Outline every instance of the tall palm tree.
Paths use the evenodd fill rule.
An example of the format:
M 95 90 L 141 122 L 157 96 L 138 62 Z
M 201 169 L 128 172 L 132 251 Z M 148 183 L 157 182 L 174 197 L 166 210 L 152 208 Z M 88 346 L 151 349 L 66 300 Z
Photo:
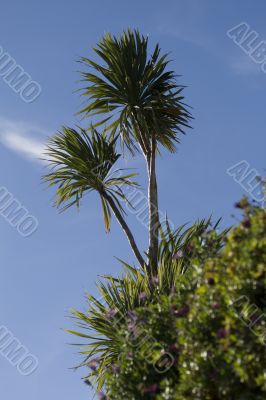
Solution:
M 111 211 L 112 211 L 127 237 L 133 251 L 140 265 L 144 267 L 145 263 L 138 248 L 132 233 L 124 219 L 124 211 L 120 201 L 127 201 L 127 200 L 121 188 L 125 185 L 133 186 L 137 185 L 132 179 L 136 174 L 121 175 L 123 170 L 112 170 L 121 155 L 116 152 L 116 142 L 117 138 L 109 138 L 105 131 L 101 136 L 94 128 L 90 128 L 90 134 L 83 129 L 77 130 L 65 127 L 61 131 L 49 140 L 46 152 L 47 158 L 52 168 L 50 173 L 44 175 L 44 180 L 49 183 L 49 186 L 57 185 L 55 205 L 65 210 L 73 205 L 79 207 L 80 201 L 84 195 L 92 191 L 96 191 L 99 194 L 102 206 L 106 231 L 110 230 Z
M 107 34 L 97 45 L 94 50 L 99 59 L 99 63 L 86 57 L 81 59 L 86 68 L 82 74 L 85 85 L 82 93 L 85 98 L 86 106 L 79 112 L 86 117 L 91 117 L 96 115 L 105 117 L 98 117 L 97 124 L 106 124 L 114 136 L 118 131 L 122 144 L 133 153 L 139 149 L 145 158 L 147 166 L 148 182 L 149 220 L 149 262 L 150 272 L 157 271 L 159 226 L 158 199 L 156 172 L 156 155 L 159 150 L 159 144 L 171 152 L 175 151 L 176 145 L 179 141 L 179 134 L 184 132 L 184 128 L 189 126 L 191 115 L 183 101 L 182 91 L 184 87 L 177 83 L 177 77 L 173 71 L 167 70 L 168 62 L 168 54 L 162 55 L 157 44 L 150 56 L 148 50 L 148 38 L 143 36 L 137 31 L 128 30 L 118 37 Z

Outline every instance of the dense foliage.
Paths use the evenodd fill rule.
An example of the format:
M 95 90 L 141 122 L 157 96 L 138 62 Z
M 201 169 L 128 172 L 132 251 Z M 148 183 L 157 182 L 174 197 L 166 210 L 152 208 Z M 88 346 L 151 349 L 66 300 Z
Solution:
M 92 328 L 103 337 L 98 339 L 98 347 L 94 338 L 91 347 L 86 347 L 84 354 L 89 355 L 84 364 L 92 370 L 86 382 L 96 379 L 102 391 L 99 395 L 101 399 L 167 399 L 171 400 L 192 399 L 218 400 L 223 399 L 264 399 L 266 392 L 266 305 L 265 300 L 266 278 L 265 274 L 266 256 L 266 215 L 265 210 L 252 206 L 245 199 L 236 205 L 244 210 L 244 220 L 226 237 L 225 246 L 222 247 L 225 232 L 219 235 L 215 229 L 202 229 L 180 242 L 178 247 L 170 247 L 171 238 L 163 242 L 164 249 L 171 249 L 161 254 L 161 262 L 165 258 L 169 264 L 182 266 L 183 273 L 176 274 L 166 286 L 168 290 L 162 290 L 162 263 L 159 269 L 159 276 L 153 278 L 150 291 L 142 287 L 138 289 L 134 304 L 126 302 L 125 282 L 113 280 L 112 282 L 118 293 L 124 291 L 120 298 L 120 303 L 125 305 L 123 311 L 116 308 L 114 302 L 97 307 L 91 303 L 88 314 L 74 313 L 84 328 Z M 114 289 L 102 283 L 106 299 Z M 103 322 L 103 318 L 107 319 L 109 327 Z M 123 278 L 129 280 L 129 273 Z M 182 235 L 179 231 L 177 242 Z
M 178 342 L 182 347 L 179 360 L 181 377 L 177 385 L 178 399 L 265 399 L 266 393 L 266 277 L 265 269 L 266 261 L 266 214 L 264 209 L 252 208 L 245 199 L 236 206 L 244 209 L 244 219 L 230 234 L 226 245 L 220 256 L 209 260 L 204 267 L 197 289 L 190 297 L 189 302 L 191 308 L 188 317 L 182 320 Z
M 97 298 L 87 294 L 88 302 L 88 312 L 84 313 L 74 310 L 73 314 L 82 330 L 70 332 L 87 339 L 82 352 L 85 356 L 84 365 L 89 366 L 91 373 L 85 377 L 97 383 L 100 389 L 109 373 L 111 367 L 116 364 L 121 356 L 121 350 L 125 336 L 125 326 L 131 326 L 130 318 L 134 318 L 136 312 L 141 311 L 142 307 L 149 304 L 156 308 L 159 302 L 166 301 L 174 296 L 185 296 L 181 293 L 188 293 L 188 287 L 192 291 L 196 284 L 194 280 L 193 271 L 201 268 L 209 257 L 215 256 L 223 245 L 227 230 L 219 233 L 216 230 L 218 223 L 212 226 L 210 220 L 203 220 L 193 224 L 189 229 L 182 226 L 172 232 L 168 224 L 165 229 L 161 229 L 161 238 L 159 250 L 159 263 L 158 274 L 151 277 L 148 272 L 134 268 L 124 263 L 125 272 L 119 279 L 108 275 L 98 283 L 99 297 Z

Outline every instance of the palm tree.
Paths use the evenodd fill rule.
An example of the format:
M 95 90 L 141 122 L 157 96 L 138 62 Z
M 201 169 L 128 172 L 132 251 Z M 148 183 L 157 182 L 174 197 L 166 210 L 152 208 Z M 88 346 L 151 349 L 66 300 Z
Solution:
M 148 38 L 143 36 L 137 31 L 128 30 L 118 37 L 106 34 L 94 49 L 98 61 L 82 57 L 84 87 L 81 91 L 86 103 L 80 113 L 85 119 L 90 118 L 89 129 L 65 127 L 50 139 L 46 151 L 46 157 L 52 169 L 43 178 L 51 186 L 57 186 L 55 204 L 63 211 L 74 205 L 78 206 L 85 195 L 94 190 L 98 193 L 102 206 L 106 231 L 110 231 L 111 215 L 113 214 L 123 229 L 141 269 L 124 264 L 126 272 L 121 279 L 110 277 L 99 283 L 99 290 L 104 303 L 89 295 L 89 311 L 85 314 L 74 310 L 73 315 L 78 321 L 78 326 L 87 330 L 83 332 L 71 332 L 90 341 L 83 353 L 86 357 L 82 365 L 87 365 L 92 356 L 100 356 L 102 376 L 95 376 L 100 388 L 104 383 L 106 369 L 119 357 L 120 349 L 117 333 L 128 312 L 142 304 L 143 296 L 150 302 L 158 302 L 158 294 L 169 295 L 174 287 L 177 291 L 188 277 L 193 259 L 191 243 L 195 238 L 200 241 L 203 232 L 209 227 L 210 221 L 200 221 L 188 230 L 181 227 L 172 232 L 166 223 L 166 230 L 161 226 L 158 208 L 158 195 L 156 171 L 156 157 L 163 147 L 173 153 L 192 117 L 183 101 L 183 86 L 178 84 L 176 74 L 168 68 L 168 54 L 162 55 L 158 44 L 150 54 L 148 47 Z M 138 186 L 133 179 L 136 174 L 126 173 L 121 169 L 114 170 L 121 155 L 117 151 L 119 138 L 121 150 L 134 154 L 139 151 L 145 157 L 148 181 L 149 223 L 149 238 L 148 261 L 144 260 L 125 218 L 123 203 L 130 204 L 123 189 L 127 186 Z M 174 256 L 178 252 L 185 255 L 180 258 Z M 92 335 L 88 333 L 88 329 L 93 331 Z M 119 320 L 114 325 L 114 318 Z
M 161 55 L 158 44 L 150 56 L 148 52 L 148 38 L 143 36 L 137 31 L 126 31 L 118 38 L 107 33 L 94 49 L 100 60 L 99 63 L 87 58 L 82 58 L 83 64 L 91 69 L 82 73 L 85 86 L 82 93 L 86 100 L 86 106 L 79 112 L 87 118 L 97 115 L 105 115 L 97 121 L 97 125 L 109 123 L 107 129 L 111 130 L 112 135 L 119 134 L 122 144 L 133 153 L 139 149 L 145 158 L 147 166 L 148 182 L 149 218 L 149 267 L 152 272 L 157 271 L 158 249 L 158 236 L 160 223 L 158 209 L 158 198 L 156 172 L 156 156 L 160 145 L 173 152 L 179 140 L 179 134 L 184 132 L 184 128 L 189 126 L 191 116 L 183 102 L 182 92 L 184 87 L 177 83 L 177 77 L 173 71 L 167 70 L 168 62 L 168 55 Z
M 168 64 L 167 55 L 161 55 L 158 44 L 150 56 L 148 52 L 148 38 L 143 36 L 137 31 L 133 32 L 129 30 L 118 38 L 109 34 L 103 37 L 94 50 L 100 59 L 99 63 L 84 57 L 81 63 L 92 70 L 81 73 L 85 84 L 82 94 L 85 98 L 86 105 L 80 112 L 86 119 L 96 116 L 97 120 L 91 129 L 78 131 L 64 127 L 62 132 L 51 139 L 47 149 L 48 162 L 56 168 L 44 178 L 52 185 L 58 185 L 56 206 L 68 202 L 64 209 L 78 203 L 84 192 L 95 190 L 99 193 L 104 213 L 106 227 L 109 231 L 111 211 L 113 212 L 125 233 L 140 265 L 148 270 L 150 275 L 157 273 L 158 265 L 159 232 L 160 224 L 158 208 L 158 196 L 156 172 L 156 158 L 161 146 L 173 153 L 179 140 L 179 134 L 184 132 L 183 128 L 188 127 L 191 116 L 183 102 L 182 92 L 184 87 L 178 84 L 174 72 L 167 69 Z M 119 136 L 123 150 L 127 148 L 133 155 L 136 151 L 141 151 L 146 161 L 148 180 L 149 226 L 149 239 L 148 260 L 146 264 L 137 246 L 133 236 L 125 220 L 120 200 L 127 201 L 121 186 L 133 184 L 130 179 L 132 175 L 106 180 L 110 169 L 119 157 L 114 149 Z M 105 124 L 102 136 L 93 128 Z M 88 133 L 92 134 L 91 140 Z
M 134 238 L 124 218 L 124 210 L 119 199 L 123 201 L 127 200 L 121 188 L 125 185 L 136 186 L 137 184 L 131 180 L 136 174 L 121 175 L 123 170 L 112 170 L 121 155 L 116 152 L 116 142 L 117 138 L 110 139 L 105 131 L 101 136 L 94 128 L 90 128 L 90 135 L 84 129 L 80 129 L 80 132 L 70 128 L 64 127 L 61 132 L 54 136 L 49 140 L 46 152 L 47 158 L 52 168 L 51 172 L 44 176 L 44 180 L 51 186 L 57 185 L 55 205 L 65 210 L 73 205 L 79 207 L 80 201 L 85 194 L 95 190 L 99 194 L 102 206 L 106 231 L 110 231 L 111 210 L 125 233 L 133 251 L 140 265 L 144 267 L 145 263 L 138 248 Z

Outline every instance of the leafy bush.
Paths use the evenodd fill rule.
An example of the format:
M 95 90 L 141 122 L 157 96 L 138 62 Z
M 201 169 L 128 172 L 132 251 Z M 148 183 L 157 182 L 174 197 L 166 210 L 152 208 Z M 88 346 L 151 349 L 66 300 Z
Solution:
M 144 293 L 141 297 L 139 305 L 129 311 L 120 324 L 111 323 L 116 339 L 116 356 L 103 362 L 102 354 L 97 360 L 87 362 L 100 383 L 104 384 L 103 390 L 106 394 L 100 393 L 100 398 L 113 399 L 167 399 L 171 400 L 192 399 L 218 400 L 223 399 L 264 399 L 266 394 L 266 304 L 265 300 L 266 278 L 265 274 L 266 256 L 266 211 L 249 205 L 245 199 L 236 205 L 244 210 L 244 219 L 230 234 L 227 238 L 225 247 L 219 252 L 218 247 L 201 269 L 194 252 L 193 262 L 198 268 L 190 268 L 186 275 L 180 278 L 179 284 L 168 293 L 159 293 L 156 301 L 150 301 Z M 215 246 L 215 231 L 203 232 L 204 241 L 200 244 L 208 243 L 209 247 Z M 159 280 L 155 281 L 154 293 L 160 286 Z M 195 246 L 196 241 L 194 236 L 190 246 Z M 181 258 L 185 256 L 180 252 L 177 256 Z M 109 314 L 111 320 L 116 316 Z
M 161 230 L 161 240 L 159 250 L 159 262 L 158 275 L 150 276 L 148 272 L 140 269 L 136 269 L 124 263 L 125 273 L 120 279 L 109 276 L 103 278 L 98 285 L 99 293 L 98 299 L 88 294 L 88 312 L 84 313 L 74 310 L 73 315 L 82 331 L 70 331 L 70 332 L 87 340 L 81 353 L 86 357 L 82 365 L 88 366 L 91 372 L 86 377 L 86 382 L 92 381 L 97 383 L 98 389 L 102 387 L 113 366 L 120 362 L 122 355 L 122 350 L 125 346 L 125 340 L 129 341 L 131 336 L 127 328 L 135 324 L 135 313 L 143 313 L 143 307 L 151 306 L 148 320 L 152 322 L 149 330 L 153 331 L 159 323 L 159 319 L 154 320 L 150 318 L 154 311 L 154 316 L 159 316 L 157 308 L 162 302 L 166 304 L 175 296 L 183 297 L 189 293 L 188 288 L 194 289 L 195 285 L 192 271 L 202 266 L 210 256 L 212 257 L 217 254 L 223 245 L 227 230 L 220 233 L 216 231 L 218 223 L 212 226 L 210 220 L 203 220 L 196 223 L 191 227 L 186 229 L 182 226 L 172 232 L 167 224 L 165 231 Z M 157 334 L 158 341 L 162 341 L 162 331 Z M 169 306 L 164 311 L 169 314 Z
M 181 378 L 178 384 L 179 399 L 264 399 L 266 395 L 266 278 L 265 270 L 266 260 L 266 215 L 265 210 L 251 207 L 245 199 L 236 205 L 244 210 L 244 219 L 232 232 L 229 236 L 225 247 L 220 256 L 208 261 L 203 270 L 197 289 L 190 297 L 189 301 L 191 308 L 188 317 L 182 320 L 178 342 L 183 348 L 180 358 L 180 374 Z

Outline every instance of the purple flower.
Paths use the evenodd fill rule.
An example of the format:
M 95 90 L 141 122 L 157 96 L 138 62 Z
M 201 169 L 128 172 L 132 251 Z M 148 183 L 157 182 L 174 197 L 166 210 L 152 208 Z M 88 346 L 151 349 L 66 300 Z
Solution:
M 187 250 L 189 251 L 193 251 L 194 249 L 194 245 L 193 244 L 189 242 L 187 245 Z
M 157 392 L 158 388 L 158 384 L 153 384 L 149 386 L 145 388 L 144 387 L 143 393 L 146 394 L 155 394 Z
M 220 328 L 217 332 L 217 337 L 221 339 L 225 338 L 228 334 L 227 330 L 224 328 Z
M 133 321 L 135 321 L 137 318 L 136 312 L 134 311 L 129 310 L 127 313 L 128 317 Z
M 105 315 L 108 319 L 110 319 L 114 318 L 114 317 L 117 313 L 118 311 L 115 309 L 111 309 L 107 311 Z
M 248 207 L 249 205 L 249 203 L 247 199 L 245 198 L 242 199 L 242 200 L 234 204 L 235 208 L 244 209 Z
M 151 279 L 151 283 L 156 286 L 159 284 L 159 280 L 158 276 L 153 276 Z
M 111 367 L 112 371 L 114 374 L 118 374 L 120 371 L 120 367 L 116 365 L 112 365 Z
M 215 281 L 214 278 L 210 277 L 210 279 L 209 277 L 207 281 L 209 285 L 215 285 Z
M 98 362 L 94 360 L 93 360 L 89 362 L 88 365 L 91 369 L 92 371 L 96 371 L 98 367 Z
M 90 361 L 88 364 L 88 365 L 94 372 L 97 369 L 101 360 L 101 359 L 102 358 L 98 357 L 96 358 L 95 358 L 91 360 Z
M 139 295 L 139 300 L 140 302 L 144 302 L 147 298 L 147 296 L 145 292 L 141 292 Z
M 184 305 L 183 307 L 179 309 L 173 308 L 173 312 L 176 317 L 181 317 L 185 316 L 189 313 L 190 309 L 188 305 Z
M 255 322 L 259 319 L 260 315 L 260 314 L 256 312 L 250 316 L 250 320 L 254 323 Z
M 177 260 L 183 257 L 183 255 L 184 255 L 182 250 L 180 249 L 173 255 L 173 259 L 176 259 Z
M 129 352 L 126 357 L 128 360 L 132 360 L 133 358 L 133 353 L 131 352 Z
M 133 321 L 128 324 L 128 328 L 129 332 L 133 334 L 133 336 L 137 337 L 136 336 L 138 335 L 138 331 L 137 327 L 135 323 L 135 321 Z
M 213 246 L 215 242 L 213 239 L 208 239 L 207 243 L 209 246 Z
M 107 398 L 105 394 L 103 393 L 105 392 L 100 391 L 98 394 L 98 396 L 99 400 L 107 400 Z
M 216 310 L 220 308 L 220 304 L 218 303 L 214 303 L 212 306 L 212 308 Z
M 169 346 L 169 351 L 174 352 L 179 352 L 179 349 L 177 345 L 175 344 L 177 343 L 174 343 Z
M 251 227 L 251 222 L 249 218 L 245 218 L 242 222 L 243 227 L 248 229 L 249 228 Z

